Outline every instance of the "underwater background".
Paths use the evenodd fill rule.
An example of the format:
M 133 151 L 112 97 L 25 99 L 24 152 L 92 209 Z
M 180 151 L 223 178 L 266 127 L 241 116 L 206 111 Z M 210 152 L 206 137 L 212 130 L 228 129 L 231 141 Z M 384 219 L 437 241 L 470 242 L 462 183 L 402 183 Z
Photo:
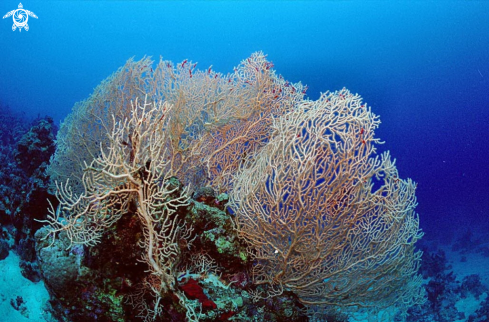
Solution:
M 308 85 L 307 97 L 317 100 L 322 92 L 339 90 L 345 87 L 354 93 L 358 93 L 382 120 L 376 136 L 385 142 L 378 151 L 389 151 L 396 161 L 400 177 L 413 179 L 418 184 L 416 194 L 421 228 L 425 234 L 419 245 L 424 252 L 423 261 L 437 267 L 430 278 L 423 273 L 432 315 L 412 314 L 410 321 L 489 321 L 488 283 L 489 279 L 489 113 L 489 2 L 483 1 L 136 1 L 22 1 L 24 9 L 34 12 L 38 19 L 28 18 L 29 30 L 12 31 L 12 17 L 2 19 L 0 26 L 0 106 L 2 131 L 10 131 L 9 127 L 22 118 L 26 132 L 34 119 L 50 116 L 56 127 L 69 114 L 74 104 L 88 97 L 96 86 L 133 56 L 137 61 L 145 56 L 179 62 L 189 59 L 198 63 L 197 67 L 227 73 L 253 52 L 263 51 L 284 79 Z M 19 311 L 19 305 L 12 304 L 10 287 L 1 297 L 2 309 Z M 1 1 L 0 6 L 2 16 L 20 5 L 13 1 Z M 1 267 L 4 277 L 19 260 L 4 261 Z M 2 140 L 3 148 L 7 148 L 12 141 Z M 445 313 L 456 304 L 458 312 Z M 8 214 L 2 214 L 3 224 L 7 225 Z M 0 314 L 0 321 L 18 321 L 13 318 L 3 318 Z M 3 175 L 10 175 L 5 167 Z

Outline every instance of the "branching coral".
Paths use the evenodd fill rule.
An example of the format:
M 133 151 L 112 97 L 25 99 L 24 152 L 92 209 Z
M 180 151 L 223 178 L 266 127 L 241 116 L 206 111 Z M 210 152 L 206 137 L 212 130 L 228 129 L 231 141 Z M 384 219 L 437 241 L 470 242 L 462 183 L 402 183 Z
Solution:
M 394 307 L 404 311 L 406 307 L 423 301 L 418 270 L 420 255 L 413 246 L 421 236 L 415 208 L 415 182 L 399 178 L 395 164 L 387 153 L 374 157 L 377 142 L 373 132 L 381 122 L 359 98 L 346 90 L 324 94 L 315 102 L 303 99 L 305 91 L 301 84 L 291 84 L 276 74 L 262 53 L 255 53 L 226 76 L 210 70 L 199 71 L 189 60 L 175 65 L 162 59 L 154 69 L 150 60 L 132 61 L 99 86 L 89 99 L 75 106 L 74 113 L 62 124 L 57 141 L 58 147 L 50 169 L 53 180 L 74 179 L 55 185 L 60 207 L 49 212 L 50 237 L 64 231 L 73 244 L 93 245 L 126 213 L 137 213 L 143 232 L 142 245 L 149 274 L 144 280 L 139 307 L 148 321 L 162 314 L 162 299 L 171 291 L 185 308 L 188 320 L 196 320 L 200 309 L 182 293 L 182 285 L 176 287 L 181 256 L 196 237 L 203 246 L 206 238 L 214 242 L 214 236 L 208 231 L 193 232 L 192 223 L 177 211 L 187 205 L 187 192 L 208 185 L 219 191 L 230 191 L 238 233 L 249 247 L 249 254 L 230 254 L 240 243 L 220 237 L 213 243 L 218 253 L 233 258 L 251 259 L 254 287 L 250 292 L 256 300 L 295 293 L 306 306 L 330 305 L 348 309 L 352 307 L 376 310 Z M 187 187 L 181 194 L 172 184 L 173 175 Z M 153 303 L 145 301 L 149 293 Z M 203 250 L 206 256 L 213 253 Z
M 231 198 L 241 236 L 250 244 L 250 255 L 255 262 L 253 273 L 255 283 L 268 285 L 267 297 L 282 293 L 283 289 L 295 292 L 305 304 L 347 307 L 365 307 L 386 308 L 396 306 L 402 309 L 423 301 L 420 285 L 421 281 L 417 273 L 421 254 L 414 251 L 414 244 L 422 235 L 419 230 L 418 216 L 413 212 L 416 205 L 414 193 L 416 185 L 410 180 L 399 179 L 394 163 L 387 154 L 374 158 L 376 139 L 373 134 L 380 121 L 357 96 L 344 89 L 338 92 L 323 94 L 318 101 L 304 101 L 292 111 L 274 120 L 274 133 L 269 143 L 254 157 L 248 159 L 236 176 Z
M 65 231 L 72 244 L 94 245 L 99 241 L 103 232 L 111 227 L 125 214 L 134 209 L 141 223 L 144 235 L 141 245 L 145 249 L 143 261 L 149 266 L 151 283 L 146 283 L 155 298 L 153 314 L 160 312 L 159 303 L 162 295 L 169 291 L 178 292 L 175 288 L 176 267 L 181 250 L 178 245 L 178 240 L 188 238 L 191 229 L 181 219 L 174 215 L 178 208 L 187 204 L 188 198 L 185 192 L 180 195 L 174 196 L 176 188 L 172 187 L 171 173 L 168 169 L 168 153 L 165 142 L 169 139 L 167 128 L 170 120 L 169 113 L 171 106 L 167 104 L 161 105 L 145 103 L 139 106 L 136 100 L 129 117 L 119 122 L 115 122 L 110 133 L 107 152 L 101 149 L 100 155 L 92 161 L 90 165 L 85 165 L 82 181 L 84 192 L 79 195 L 73 193 L 67 181 L 65 185 L 58 185 L 56 193 L 60 203 L 57 209 L 51 208 L 47 222 L 52 226 L 49 236 L 55 237 L 58 232 Z
M 191 188 L 210 184 L 222 191 L 231 189 L 233 174 L 247 155 L 251 155 L 268 141 L 272 119 L 291 109 L 304 95 L 305 91 L 301 84 L 292 84 L 277 76 L 263 53 L 256 53 L 236 67 L 233 73 L 225 75 L 210 70 L 196 70 L 196 64 L 186 60 L 178 65 L 161 59 L 154 69 L 149 57 L 138 61 L 129 60 L 126 65 L 100 84 L 88 99 L 76 104 L 72 112 L 62 124 L 57 137 L 57 150 L 51 161 L 49 172 L 53 180 L 63 181 L 70 177 L 72 188 L 79 193 L 83 190 L 81 182 L 85 162 L 90 163 L 92 159 L 98 156 L 100 150 L 108 152 L 108 142 L 106 137 L 116 122 L 122 121 L 130 116 L 132 100 L 146 98 L 151 103 L 164 101 L 173 106 L 168 125 L 167 148 L 169 152 L 169 166 L 174 174 L 186 185 L 191 184 Z

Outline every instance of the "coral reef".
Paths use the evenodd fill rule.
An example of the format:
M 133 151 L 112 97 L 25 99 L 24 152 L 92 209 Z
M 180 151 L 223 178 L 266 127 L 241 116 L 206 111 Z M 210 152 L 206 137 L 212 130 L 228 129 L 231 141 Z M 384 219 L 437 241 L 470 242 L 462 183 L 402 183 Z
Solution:
M 178 64 L 161 60 L 153 69 L 152 60 L 130 61 L 97 88 L 88 99 L 78 104 L 62 125 L 48 171 L 59 204 L 50 206 L 45 221 L 49 228 L 39 231 L 37 252 L 45 278 L 66 319 L 121 319 L 133 314 L 146 321 L 208 321 L 241 319 L 300 321 L 312 310 L 340 318 L 361 308 L 369 314 L 404 312 L 410 306 L 423 303 L 425 299 L 418 270 L 421 255 L 413 246 L 422 237 L 416 212 L 415 182 L 399 178 L 395 164 L 387 152 L 376 157 L 376 146 L 381 143 L 374 133 L 381 121 L 359 97 L 345 89 L 323 93 L 316 102 L 304 98 L 307 87 L 284 80 L 259 51 L 241 62 L 232 73 L 225 75 L 210 70 L 197 70 L 195 64 L 186 60 Z M 51 262 L 55 257 L 64 258 L 65 275 L 58 283 Z M 80 292 L 90 304 L 80 308 Z M 130 301 L 121 311 L 122 297 Z M 36 141 L 29 136 L 24 140 L 31 145 Z
M 409 308 L 406 320 L 398 316 L 397 321 L 418 322 L 431 321 L 440 322 L 461 320 L 472 321 L 484 321 L 484 309 L 487 305 L 487 301 L 480 303 L 479 308 L 475 313 L 468 317 L 462 312 L 458 310 L 457 302 L 472 296 L 476 300 L 480 300 L 482 296 L 489 296 L 489 291 L 488 287 L 482 284 L 480 276 L 474 274 L 464 277 L 461 281 L 454 273 L 448 262 L 445 252 L 438 249 L 433 249 L 423 246 L 422 248 L 423 252 L 422 263 L 420 271 L 425 281 L 423 285 L 427 293 L 428 300 L 423 305 Z
M 332 285 L 332 279 L 320 278 L 325 286 L 310 296 L 304 296 L 289 279 L 298 272 L 307 278 L 305 260 L 315 254 L 313 249 L 291 248 L 282 266 L 276 262 L 294 240 L 280 226 L 294 208 L 279 198 L 278 206 L 258 200 L 259 188 L 271 195 L 277 193 L 287 200 L 295 193 L 292 189 L 281 194 L 282 183 L 302 182 L 302 192 L 310 187 L 304 177 L 321 158 L 316 147 L 306 148 L 313 138 L 331 136 L 319 146 L 335 152 L 327 160 L 333 165 L 347 144 L 368 155 L 377 139 L 373 136 L 376 118 L 357 97 L 345 90 L 324 94 L 320 111 L 342 106 L 353 113 L 336 111 L 330 115 L 343 115 L 339 120 L 327 119 L 327 130 L 317 133 L 319 118 L 303 119 L 317 103 L 303 99 L 306 87 L 290 83 L 277 75 L 262 54 L 256 54 L 240 64 L 232 74 L 223 75 L 210 70 L 198 71 L 195 64 L 185 61 L 179 64 L 163 61 L 153 70 L 150 59 L 131 61 L 98 88 L 90 98 L 78 104 L 65 126 L 54 157 L 56 127 L 49 117 L 28 121 L 0 104 L 0 162 L 0 261 L 12 250 L 20 254 L 22 274 L 35 282 L 43 278 L 51 296 L 50 311 L 60 321 L 348 321 L 352 313 L 340 306 L 354 297 L 354 291 L 340 297 L 342 290 L 353 290 L 350 277 Z M 460 278 L 454 274 L 443 251 L 422 246 L 423 255 L 420 262 L 414 246 L 418 225 L 410 220 L 411 236 L 405 257 L 413 264 L 407 271 L 407 279 L 397 279 L 401 286 L 418 270 L 424 280 L 418 295 L 426 293 L 426 301 L 397 314 L 394 321 L 487 321 L 489 314 L 489 290 L 477 274 Z M 349 187 L 336 171 L 330 183 L 332 198 L 321 208 L 327 213 L 342 219 L 341 210 L 361 201 L 358 189 L 368 189 L 368 176 Z M 386 179 L 376 179 L 374 193 L 383 182 L 394 191 L 403 191 L 408 211 L 414 207 L 412 182 L 399 179 L 388 157 L 367 161 L 361 171 L 375 171 L 383 161 L 387 171 L 379 172 Z M 64 229 L 76 212 L 58 207 L 58 199 L 47 191 L 57 192 L 53 181 L 74 175 L 73 190 L 60 181 L 58 187 L 68 196 L 86 196 L 85 212 L 71 223 L 82 230 Z M 486 240 L 468 230 L 454 244 L 452 249 L 467 257 L 473 253 L 489 256 Z M 273 228 L 264 222 L 243 229 L 242 205 L 254 198 L 258 201 L 254 214 L 246 213 L 252 223 L 262 211 L 271 220 L 274 208 L 279 215 Z M 289 142 L 293 159 L 307 166 L 289 178 L 281 173 L 293 170 L 281 144 Z M 12 308 L 28 316 L 23 297 L 15 297 L 9 301 Z M 468 314 L 460 312 L 461 300 L 478 300 L 478 307 Z M 128 174 L 135 181 L 129 184 L 113 168 L 130 166 Z M 148 104 L 130 104 L 137 101 L 139 92 L 149 92 Z M 313 305 L 307 301 L 324 298 L 324 289 L 328 290 L 328 304 Z M 172 135 L 156 137 L 155 124 L 168 129 Z M 106 197 L 107 190 L 117 193 L 126 188 L 132 190 L 118 198 Z M 107 124 L 99 128 L 88 118 L 94 113 Z M 89 135 L 88 146 L 65 145 Z M 236 174 L 242 174 L 241 181 L 251 180 L 246 192 L 241 183 L 236 186 Z M 156 107 L 165 107 L 149 117 L 148 109 Z M 123 162 L 106 154 L 117 150 Z M 372 232 L 365 221 L 360 232 Z M 165 98 L 172 106 L 154 104 Z M 48 199 L 51 204 L 51 219 L 47 218 Z M 312 152 L 315 163 L 304 162 Z M 144 194 L 144 199 L 135 195 L 136 187 Z M 36 220 L 50 221 L 51 226 L 44 226 Z M 370 287 L 382 285 L 378 277 Z M 323 168 L 315 173 L 320 177 L 328 168 Z M 409 286 L 419 289 L 419 279 Z M 266 250 L 260 243 L 276 246 Z M 352 238 L 351 243 L 362 244 L 359 239 Z M 403 223 L 398 215 L 392 222 Z M 148 211 L 148 217 L 141 216 L 141 211 Z M 147 242 L 152 233 L 155 242 Z M 325 183 L 318 178 L 318 188 Z M 342 183 L 331 184 L 337 178 Z M 291 124 L 298 128 L 291 132 Z M 119 91 L 123 86 L 128 92 Z
M 0 149 L 0 193 L 2 197 L 0 200 L 0 221 L 5 224 L 9 221 L 10 216 L 16 211 L 20 202 L 18 194 L 22 191 L 21 187 L 25 179 L 22 170 L 18 168 L 14 158 L 16 147 L 22 136 L 28 129 L 28 121 L 23 117 L 14 113 L 9 107 L 0 102 L 0 118 L 2 121 L 0 124 L 0 138 L 1 142 Z
M 148 269 L 148 265 L 139 261 L 144 251 L 138 244 L 144 238 L 143 231 L 135 213 L 126 213 L 114 227 L 104 233 L 99 244 L 92 247 L 77 245 L 69 249 L 70 241 L 65 232 L 53 241 L 45 237 L 50 233 L 46 226 L 36 233 L 37 245 L 36 249 L 45 282 L 52 296 L 53 313 L 61 321 L 84 321 L 88 320 L 109 321 L 136 321 L 140 319 L 148 319 L 148 302 L 152 297 L 144 285 L 154 282 L 145 273 Z M 210 198 L 203 200 L 202 193 L 196 193 L 187 206 L 179 210 L 179 214 L 194 224 L 194 230 L 188 238 L 192 243 L 181 239 L 181 246 L 187 250 L 181 260 L 181 265 L 176 287 L 187 297 L 186 308 L 172 292 L 167 294 L 160 300 L 163 304 L 162 314 L 155 317 L 155 321 L 184 321 L 188 310 L 192 309 L 200 321 L 229 321 L 234 320 L 261 321 L 307 321 L 302 306 L 293 294 L 287 293 L 272 299 L 256 301 L 253 296 L 255 289 L 247 272 L 250 264 L 242 254 L 246 253 L 245 246 L 238 239 L 229 213 L 222 209 Z M 215 196 L 215 192 L 207 186 L 196 191 L 205 191 L 207 196 Z M 174 178 L 172 183 L 182 189 L 178 181 Z
M 485 300 L 482 302 L 480 306 L 475 313 L 469 316 L 467 322 L 484 322 L 489 321 L 489 296 L 487 296 Z
M 479 234 L 481 233 L 475 234 L 472 230 L 468 229 L 458 237 L 452 246 L 452 250 L 460 253 L 466 255 L 470 253 L 480 253 L 485 257 L 489 257 L 489 236 L 487 233 Z
M 54 141 L 57 129 L 50 117 L 38 118 L 29 123 L 25 118 L 15 114 L 5 107 L 1 107 L 0 112 L 3 121 L 0 126 L 0 135 L 3 144 L 0 151 L 0 196 L 0 221 L 2 225 L 2 237 L 7 243 L 12 248 L 20 255 L 22 274 L 33 281 L 40 281 L 40 276 L 34 249 L 35 244 L 33 236 L 36 230 L 42 226 L 36 219 L 44 219 L 49 198 L 56 203 L 56 199 L 47 192 L 49 179 L 46 173 L 47 164 L 55 148 Z

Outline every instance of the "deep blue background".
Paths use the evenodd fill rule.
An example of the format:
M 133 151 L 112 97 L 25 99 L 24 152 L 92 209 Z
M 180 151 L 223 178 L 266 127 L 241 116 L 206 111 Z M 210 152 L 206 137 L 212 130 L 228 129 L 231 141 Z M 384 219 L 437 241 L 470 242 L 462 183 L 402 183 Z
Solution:
M 12 18 L 0 20 L 0 101 L 30 115 L 49 114 L 59 121 L 69 113 L 74 103 L 87 97 L 96 85 L 132 57 L 139 59 L 145 55 L 179 61 L 188 58 L 205 68 L 213 64 L 213 69 L 226 73 L 254 51 L 263 50 L 273 62 L 278 72 L 291 81 L 301 81 L 309 86 L 309 97 L 317 98 L 320 92 L 346 87 L 361 94 L 383 121 L 377 136 L 387 142 L 381 148 L 390 150 L 397 162 L 401 177 L 410 177 L 418 182 L 418 210 L 423 228 L 430 236 L 447 237 L 458 229 L 489 229 L 489 2 L 485 1 L 381 1 L 315 1 L 293 2 L 270 1 L 242 2 L 221 1 L 209 2 L 23 1 L 24 8 L 34 12 L 40 19 L 29 18 L 30 31 L 11 31 Z M 18 7 L 18 0 L 0 2 L 0 16 Z

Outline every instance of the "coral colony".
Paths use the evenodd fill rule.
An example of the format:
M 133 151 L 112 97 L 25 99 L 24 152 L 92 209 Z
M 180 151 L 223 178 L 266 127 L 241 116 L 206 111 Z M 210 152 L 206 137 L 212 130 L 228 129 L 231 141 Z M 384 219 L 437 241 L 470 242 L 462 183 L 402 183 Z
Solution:
M 414 246 L 422 236 L 416 212 L 415 182 L 399 177 L 394 161 L 388 153 L 376 154 L 376 147 L 380 142 L 374 132 L 381 122 L 358 95 L 345 90 L 323 93 L 316 102 L 305 98 L 306 86 L 283 79 L 262 53 L 254 53 L 226 76 L 208 68 L 201 70 L 188 59 L 178 64 L 161 60 L 155 65 L 148 57 L 138 61 L 131 60 L 97 87 L 89 98 L 77 104 L 61 126 L 57 135 L 55 151 L 46 170 L 50 180 L 50 191 L 57 197 L 50 199 L 49 214 L 41 219 L 44 226 L 35 233 L 37 256 L 40 270 L 52 297 L 52 310 L 59 319 L 78 321 L 96 320 L 105 321 L 345 321 L 352 315 L 390 321 L 405 317 L 410 307 L 425 304 L 426 298 L 419 270 L 422 255 Z

